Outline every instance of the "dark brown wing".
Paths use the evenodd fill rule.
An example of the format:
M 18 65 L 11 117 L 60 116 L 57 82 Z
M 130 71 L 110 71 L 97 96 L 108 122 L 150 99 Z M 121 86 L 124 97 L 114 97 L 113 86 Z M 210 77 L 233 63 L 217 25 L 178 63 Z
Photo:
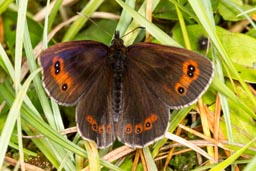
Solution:
M 109 67 L 107 65 L 103 65 L 101 73 L 97 75 L 97 79 L 90 89 L 89 89 L 87 93 L 82 96 L 79 101 L 76 110 L 76 121 L 78 129 L 82 137 L 88 140 L 92 140 L 96 142 L 99 148 L 104 148 L 112 144 L 115 139 L 114 127 L 113 125 L 112 110 L 111 105 L 112 99 L 111 95 L 112 89 L 112 74 Z
M 132 147 L 141 148 L 152 143 L 163 136 L 165 132 L 168 127 L 169 117 L 169 108 L 156 97 L 151 91 L 148 87 L 147 83 L 143 77 L 140 77 L 143 75 L 138 75 L 139 69 L 137 66 L 132 63 L 129 63 L 126 74 L 123 79 L 123 104 L 122 108 L 123 110 L 115 126 L 116 133 L 119 140 L 127 145 Z
M 43 69 L 43 82 L 46 89 L 49 95 L 55 99 L 59 103 L 65 105 L 71 105 L 75 104 L 78 100 L 80 96 L 87 92 L 92 86 L 98 78 L 100 73 L 102 72 L 102 66 L 108 54 L 109 47 L 105 46 L 104 44 L 92 41 L 72 41 L 74 42 L 69 42 L 57 44 L 47 49 L 41 54 L 40 61 L 41 65 Z
M 139 43 L 128 47 L 128 62 L 137 67 L 138 72 L 135 79 L 143 79 L 147 88 L 160 99 L 171 108 L 175 109 L 188 106 L 195 102 L 206 90 L 209 86 L 213 76 L 213 66 L 211 62 L 205 57 L 191 51 L 181 48 L 160 45 L 147 43 Z
M 116 132 L 119 140 L 132 147 L 142 147 L 151 143 L 162 136 L 163 136 L 168 126 L 169 118 L 169 108 L 179 108 L 187 106 L 195 102 L 207 89 L 211 81 L 213 74 L 213 68 L 212 64 L 207 58 L 195 53 L 184 49 L 147 43 L 140 43 L 128 47 L 127 57 L 128 56 L 127 72 L 123 79 L 123 111 L 116 125 Z

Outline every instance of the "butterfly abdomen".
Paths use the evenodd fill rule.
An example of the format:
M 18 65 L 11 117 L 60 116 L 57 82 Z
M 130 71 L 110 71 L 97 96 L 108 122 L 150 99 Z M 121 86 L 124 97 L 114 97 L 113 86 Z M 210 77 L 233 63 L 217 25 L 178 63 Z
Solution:
M 122 101 L 123 95 L 122 97 L 123 82 L 123 78 L 124 74 L 126 71 L 126 57 L 123 57 L 124 54 L 118 52 L 114 52 L 111 56 L 112 59 L 108 59 L 110 60 L 110 66 L 112 70 L 113 74 L 113 80 L 112 99 L 112 109 L 114 121 L 117 122 L 119 117 L 122 113 Z
M 112 109 L 114 121 L 117 122 L 120 115 L 121 115 L 122 109 L 122 97 L 123 99 L 122 92 L 123 85 L 122 83 L 122 79 L 121 77 L 117 77 L 115 78 L 114 79 L 113 89 L 112 98 L 113 96 L 112 101 Z

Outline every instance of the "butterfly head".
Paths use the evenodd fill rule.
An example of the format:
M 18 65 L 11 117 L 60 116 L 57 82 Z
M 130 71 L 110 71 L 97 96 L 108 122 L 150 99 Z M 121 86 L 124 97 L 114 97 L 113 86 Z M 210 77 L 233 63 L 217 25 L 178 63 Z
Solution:
M 120 37 L 119 31 L 115 31 L 114 37 L 111 43 L 110 49 L 111 48 L 112 48 L 116 50 L 123 50 L 125 47 L 123 43 L 123 41 Z

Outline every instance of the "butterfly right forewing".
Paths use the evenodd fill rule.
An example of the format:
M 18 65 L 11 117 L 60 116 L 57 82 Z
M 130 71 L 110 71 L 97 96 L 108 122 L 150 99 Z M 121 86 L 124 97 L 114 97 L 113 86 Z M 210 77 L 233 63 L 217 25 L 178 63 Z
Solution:
M 138 77 L 143 78 L 146 82 L 146 84 L 151 91 L 155 95 L 171 108 L 176 109 L 180 108 L 185 107 L 194 103 L 206 90 L 208 88 L 213 76 L 213 65 L 207 58 L 200 55 L 194 52 L 181 48 L 160 45 L 148 43 L 138 43 L 128 47 L 128 54 L 130 62 L 135 64 L 138 69 Z

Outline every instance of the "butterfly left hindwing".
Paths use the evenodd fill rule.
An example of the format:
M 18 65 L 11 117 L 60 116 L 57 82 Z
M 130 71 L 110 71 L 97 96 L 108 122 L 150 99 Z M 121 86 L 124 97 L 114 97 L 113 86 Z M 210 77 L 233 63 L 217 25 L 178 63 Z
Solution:
M 81 97 L 77 105 L 76 112 L 76 121 L 78 130 L 82 137 L 88 140 L 92 140 L 96 142 L 99 148 L 107 147 L 113 143 L 116 137 L 115 136 L 114 122 L 113 119 L 111 103 L 112 96 L 111 91 L 112 93 L 112 82 L 109 80 L 112 80 L 112 75 L 109 69 L 106 65 L 103 65 L 101 69 L 101 74 L 97 78 L 97 79 L 88 92 Z

